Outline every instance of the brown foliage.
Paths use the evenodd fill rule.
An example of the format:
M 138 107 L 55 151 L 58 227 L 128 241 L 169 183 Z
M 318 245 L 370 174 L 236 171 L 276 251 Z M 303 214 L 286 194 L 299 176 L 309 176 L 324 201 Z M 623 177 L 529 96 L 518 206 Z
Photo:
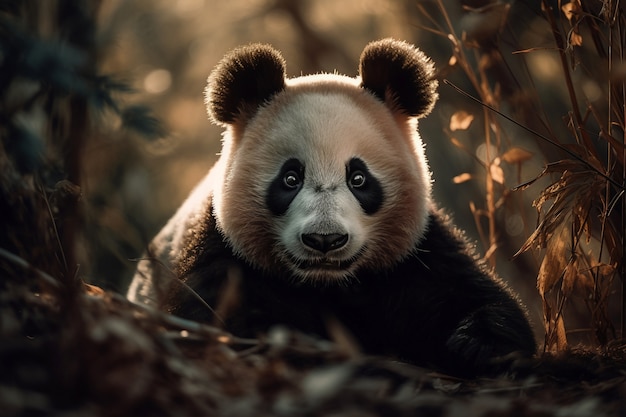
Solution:
M 626 115 L 623 111 L 626 97 L 626 78 L 617 74 L 626 53 L 626 41 L 622 33 L 626 28 L 626 15 L 617 1 L 605 1 L 600 9 L 583 0 L 559 2 L 560 9 L 553 9 L 548 2 L 542 0 L 540 14 L 537 19 L 554 44 L 521 47 L 510 7 L 491 1 L 479 8 L 467 8 L 466 15 L 473 24 L 458 36 L 442 1 L 437 2 L 443 25 L 422 6 L 423 11 L 433 25 L 430 30 L 448 38 L 454 53 L 444 74 L 458 68 L 464 73 L 471 87 L 477 94 L 477 98 L 448 82 L 458 91 L 483 105 L 484 142 L 488 151 L 487 157 L 477 160 L 484 171 L 485 201 L 484 209 L 471 202 L 477 226 L 487 249 L 485 257 L 492 261 L 499 242 L 498 213 L 511 207 L 506 201 L 514 197 L 512 191 L 527 190 L 539 180 L 550 182 L 533 202 L 539 216 L 536 227 L 517 254 L 533 249 L 542 253 L 537 276 L 537 286 L 542 300 L 546 350 L 561 350 L 567 348 L 569 330 L 565 312 L 569 306 L 580 312 L 580 306 L 587 310 L 590 332 L 598 346 L 606 346 L 612 341 L 625 336 L 626 298 L 616 292 L 616 282 L 625 280 L 626 174 Z M 569 107 L 561 110 L 567 138 L 556 133 L 562 130 L 558 120 L 550 120 L 543 113 L 542 92 L 537 89 L 541 81 L 526 60 L 545 50 L 553 51 L 560 64 L 562 88 Z M 502 118 L 512 122 L 534 137 L 547 158 L 557 154 L 558 161 L 547 163 L 544 170 L 532 180 L 518 186 L 500 187 L 516 180 L 501 169 L 502 161 L 517 166 L 519 179 L 524 164 L 533 158 L 533 153 L 516 145 L 505 143 L 506 130 L 501 123 Z M 451 118 L 449 132 L 469 129 L 475 114 L 459 109 Z M 617 298 L 622 310 L 621 331 L 616 333 L 609 305 Z M 456 184 L 480 177 L 471 172 L 454 177 Z M 471 154 L 466 144 L 452 137 L 454 145 Z M 518 117 L 508 116 L 501 110 L 509 106 L 515 109 Z M 588 97 L 584 86 L 594 86 L 595 97 Z M 488 219 L 488 231 L 483 231 L 482 218 Z M 480 37 L 475 34 L 475 28 L 481 28 Z M 512 69 L 527 68 L 525 73 Z M 514 54 L 507 54 L 506 48 L 511 48 Z

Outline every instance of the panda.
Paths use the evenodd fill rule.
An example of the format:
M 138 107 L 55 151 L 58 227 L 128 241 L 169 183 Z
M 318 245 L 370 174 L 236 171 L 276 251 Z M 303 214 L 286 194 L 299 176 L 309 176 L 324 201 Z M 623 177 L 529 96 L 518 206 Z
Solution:
M 506 372 L 513 360 L 532 356 L 537 348 L 526 313 L 517 298 L 477 257 L 472 247 L 431 198 L 431 175 L 416 121 L 430 112 L 437 98 L 433 64 L 419 49 L 403 41 L 384 39 L 367 44 L 360 58 L 358 78 L 332 74 L 319 74 L 287 79 L 284 58 L 269 45 L 255 44 L 239 48 L 226 55 L 209 76 L 205 99 L 211 120 L 225 128 L 221 153 L 215 165 L 151 243 L 146 257 L 140 261 L 128 292 L 130 301 L 147 304 L 186 318 L 220 325 L 234 334 L 247 337 L 260 336 L 278 324 L 326 339 L 331 325 L 339 323 L 366 355 L 381 355 L 466 378 Z

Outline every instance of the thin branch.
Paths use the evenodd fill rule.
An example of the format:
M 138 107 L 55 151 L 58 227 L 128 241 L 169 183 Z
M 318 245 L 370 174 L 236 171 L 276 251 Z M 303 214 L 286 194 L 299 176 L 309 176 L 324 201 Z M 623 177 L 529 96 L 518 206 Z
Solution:
M 547 4 L 546 0 L 541 1 L 550 24 L 561 62 L 562 69 L 565 76 L 566 87 L 571 101 L 574 118 L 576 122 L 577 127 L 581 132 L 586 149 L 591 152 L 597 157 L 595 153 L 595 148 L 588 135 L 582 130 L 583 122 L 576 94 L 569 67 L 566 52 L 566 48 L 561 33 L 551 11 L 551 7 Z
M 50 275 L 28 263 L 27 261 L 11 252 L 4 249 L 0 247 L 0 257 L 1 257 L 22 268 L 27 271 L 33 272 L 47 284 L 55 288 L 59 288 L 60 286 L 59 281 Z

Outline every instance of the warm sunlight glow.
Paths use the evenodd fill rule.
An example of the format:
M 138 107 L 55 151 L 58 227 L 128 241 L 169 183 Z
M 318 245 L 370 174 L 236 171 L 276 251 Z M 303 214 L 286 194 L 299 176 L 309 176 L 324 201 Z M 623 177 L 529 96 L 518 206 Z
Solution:
M 148 73 L 144 80 L 144 89 L 149 93 L 155 94 L 159 94 L 164 92 L 170 88 L 172 80 L 171 78 L 171 74 L 168 70 L 162 69 L 157 69 Z

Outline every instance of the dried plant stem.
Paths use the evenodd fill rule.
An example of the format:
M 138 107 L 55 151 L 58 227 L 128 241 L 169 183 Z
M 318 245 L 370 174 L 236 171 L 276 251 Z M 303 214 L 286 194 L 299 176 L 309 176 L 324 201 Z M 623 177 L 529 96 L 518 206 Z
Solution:
M 620 267 L 618 272 L 621 278 L 621 304 L 620 327 L 620 334 L 622 339 L 626 338 L 626 262 L 624 259 L 626 252 L 626 238 L 624 229 L 626 229 L 626 193 L 622 192 L 622 199 L 621 222 L 622 231 L 621 240 L 621 260 Z M 626 189 L 626 165 L 623 173 L 622 173 L 624 180 L 624 186 Z M 625 139 L 625 148 L 626 146 L 626 137 Z M 626 151 L 624 156 L 626 157 Z
M 552 12 L 551 13 L 552 7 L 548 5 L 547 0 L 542 0 L 542 4 L 551 27 L 553 36 L 556 44 L 559 55 L 567 89 L 572 106 L 572 111 L 576 125 L 576 130 L 580 132 L 584 143 L 585 148 L 595 156 L 595 147 L 585 130 L 581 128 L 584 124 L 583 119 L 581 115 L 577 97 L 571 76 L 570 68 L 566 52 L 566 46 L 556 21 Z
M 626 257 L 626 232 L 623 231 L 626 229 L 626 127 L 626 87 L 623 81 L 621 86 L 622 118 L 622 185 L 622 201 L 621 224 L 623 232 L 621 236 L 621 267 L 619 272 L 621 277 L 622 294 L 621 307 L 620 334 L 622 339 L 626 338 L 626 262 L 624 258 Z M 614 27 L 617 32 L 617 39 L 622 40 L 625 36 L 619 21 L 620 0 L 614 2 L 614 13 L 612 8 L 613 4 L 609 1 L 608 9 L 610 14 L 608 17 L 609 23 L 609 45 L 608 56 L 609 74 L 612 74 L 613 69 L 612 65 L 614 48 L 613 47 L 614 38 L 613 33 Z M 613 125 L 612 118 L 612 80 L 609 76 L 608 115 L 608 120 L 607 124 L 609 134 Z M 621 45 L 619 52 L 619 62 L 625 62 L 624 45 Z
M 476 226 L 486 248 L 484 257 L 491 267 L 495 268 L 496 264 L 497 235 L 496 208 L 496 196 L 495 181 L 491 170 L 494 158 L 491 154 L 492 144 L 491 130 L 492 118 L 486 108 L 483 114 L 486 156 L 484 161 L 480 161 L 485 169 L 485 202 L 486 208 L 482 210 L 473 209 Z M 481 96 L 481 101 L 494 105 L 494 96 L 490 90 L 487 76 L 481 67 L 477 72 L 473 69 L 462 45 L 462 41 L 455 33 L 454 27 L 445 8 L 442 0 L 437 0 L 437 4 L 445 21 L 448 33 L 448 39 L 453 43 L 456 62 L 460 66 L 474 88 Z M 488 236 L 485 235 L 481 222 L 481 217 L 486 217 L 488 224 Z
M 623 15 L 620 8 L 620 1 L 606 0 L 603 6 L 603 19 L 608 29 L 606 52 L 600 38 L 601 33 L 595 20 L 588 18 L 589 25 L 598 53 L 607 59 L 607 110 L 606 131 L 602 132 L 602 136 L 608 139 L 611 146 L 607 146 L 607 174 L 612 175 L 613 157 L 621 158 L 622 170 L 616 174 L 621 175 L 622 185 L 613 202 L 608 204 L 603 213 L 603 232 L 605 223 L 618 199 L 622 200 L 621 211 L 618 215 L 621 228 L 619 247 L 614 249 L 619 250 L 619 267 L 618 272 L 621 278 L 621 299 L 620 334 L 622 338 L 626 337 L 626 263 L 623 258 L 626 254 L 626 193 L 626 90 L 623 80 L 621 85 L 616 85 L 612 75 L 614 71 L 613 60 L 624 63 L 624 34 L 621 26 Z M 611 133 L 615 125 L 622 127 L 622 139 L 621 144 L 612 137 Z M 622 108 L 614 110 L 614 103 L 619 103 L 621 98 Z M 608 184 L 606 190 L 606 198 L 609 202 L 610 190 Z M 619 145 L 621 145 L 621 156 L 618 152 Z M 587 12 L 583 3 L 583 10 Z M 601 119 L 596 116 L 597 121 Z M 616 116 L 617 120 L 612 119 Z
M 59 248 L 59 254 L 63 269 L 63 271 L 67 271 L 67 261 L 56 222 L 54 218 L 53 210 L 50 205 L 50 202 L 45 189 L 39 180 L 37 180 L 38 187 L 41 194 L 44 202 L 46 206 L 47 214 L 49 216 L 50 222 L 53 232 L 54 237 Z
M 492 159 L 491 150 L 491 123 L 489 123 L 489 117 L 488 110 L 484 108 L 484 120 L 486 153 L 486 165 L 487 165 L 485 182 L 486 190 L 486 194 L 485 198 L 487 207 L 486 214 L 488 220 L 489 244 L 486 252 L 485 257 L 491 267 L 495 268 L 496 262 L 495 250 L 497 247 L 497 237 L 496 228 L 497 228 L 495 216 L 496 211 L 495 202 L 495 185 L 491 170 Z

